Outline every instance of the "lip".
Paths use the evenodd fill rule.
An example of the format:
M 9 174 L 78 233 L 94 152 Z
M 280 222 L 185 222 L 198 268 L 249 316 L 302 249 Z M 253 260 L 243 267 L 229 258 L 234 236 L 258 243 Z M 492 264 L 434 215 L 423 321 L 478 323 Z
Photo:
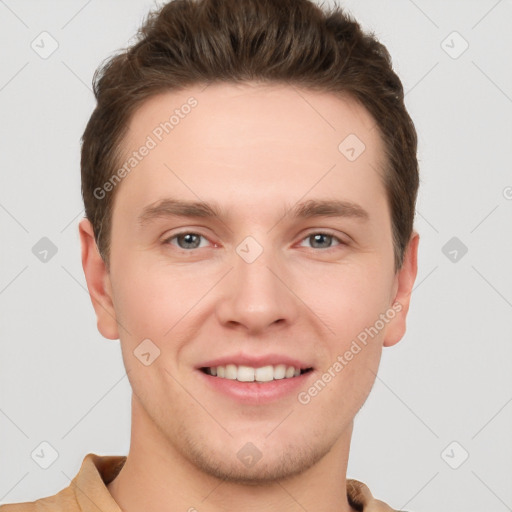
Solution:
M 204 384 L 210 389 L 240 403 L 248 405 L 262 405 L 278 401 L 291 396 L 295 398 L 300 390 L 309 387 L 306 383 L 316 372 L 312 370 L 297 377 L 274 380 L 267 382 L 243 382 L 209 375 L 197 368 L 196 373 Z M 212 365 L 212 366 L 221 365 L 221 363 Z M 291 363 L 290 366 L 298 366 Z
M 197 366 L 196 369 L 208 367 L 226 366 L 228 364 L 243 365 L 258 368 L 266 366 L 283 364 L 304 370 L 309 368 L 313 368 L 313 365 L 297 359 L 285 355 L 273 354 L 267 354 L 258 356 L 245 354 L 240 352 L 229 356 L 224 356 L 219 358 L 206 361 Z

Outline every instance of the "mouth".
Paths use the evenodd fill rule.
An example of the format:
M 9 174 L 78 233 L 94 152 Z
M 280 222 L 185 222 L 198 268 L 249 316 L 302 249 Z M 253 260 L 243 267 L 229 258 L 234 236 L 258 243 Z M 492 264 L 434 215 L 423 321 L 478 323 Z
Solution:
M 195 367 L 199 381 L 208 393 L 212 392 L 219 397 L 224 397 L 234 401 L 239 404 L 260 406 L 279 402 L 281 400 L 293 400 L 294 395 L 302 388 L 306 388 L 317 372 L 312 364 L 313 360 L 310 355 L 303 358 L 294 357 L 283 353 L 272 353 L 262 354 L 238 352 L 203 361 Z
M 313 367 L 303 368 L 285 364 L 269 365 L 258 367 L 247 366 L 245 365 L 228 364 L 216 366 L 198 368 L 205 374 L 220 379 L 234 380 L 246 383 L 257 382 L 262 383 L 280 380 L 294 379 L 312 371 Z

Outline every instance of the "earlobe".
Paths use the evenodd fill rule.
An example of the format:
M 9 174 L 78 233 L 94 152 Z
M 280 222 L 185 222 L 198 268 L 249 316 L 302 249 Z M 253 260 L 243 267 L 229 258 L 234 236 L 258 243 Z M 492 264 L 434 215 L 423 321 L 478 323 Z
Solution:
M 117 322 L 115 311 L 112 298 L 112 292 L 109 273 L 108 273 L 104 262 L 99 253 L 94 236 L 92 225 L 88 219 L 82 219 L 79 224 L 79 232 L 81 244 L 81 249 L 82 265 L 84 272 L 90 297 L 97 317 L 97 327 L 99 331 L 105 338 L 114 340 L 119 338 Z
M 396 278 L 396 293 L 392 303 L 393 308 L 397 313 L 387 327 L 384 339 L 383 346 L 389 347 L 394 345 L 403 338 L 406 330 L 406 318 L 409 308 L 411 295 L 413 287 L 417 274 L 417 258 L 419 239 L 419 234 L 414 231 L 407 247 L 402 267 L 397 273 Z

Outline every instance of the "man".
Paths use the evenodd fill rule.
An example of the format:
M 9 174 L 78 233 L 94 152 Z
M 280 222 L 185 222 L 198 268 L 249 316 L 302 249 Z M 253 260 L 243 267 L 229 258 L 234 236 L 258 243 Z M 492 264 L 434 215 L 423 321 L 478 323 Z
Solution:
M 417 272 L 418 235 L 413 229 L 418 180 L 415 129 L 404 107 L 402 87 L 384 47 L 339 9 L 328 12 L 307 0 L 174 0 L 150 15 L 141 29 L 138 42 L 106 63 L 95 78 L 96 108 L 84 132 L 82 151 L 82 188 L 86 214 L 79 227 L 82 249 L 82 262 L 100 333 L 108 339 L 120 339 L 124 363 L 133 392 L 131 445 L 128 457 L 88 454 L 71 485 L 56 495 L 33 502 L 0 507 L 3 512 L 46 510 L 124 512 L 255 510 L 391 512 L 392 508 L 373 497 L 367 486 L 346 476 L 353 421 L 373 386 L 383 347 L 397 343 L 404 335 L 411 292 Z

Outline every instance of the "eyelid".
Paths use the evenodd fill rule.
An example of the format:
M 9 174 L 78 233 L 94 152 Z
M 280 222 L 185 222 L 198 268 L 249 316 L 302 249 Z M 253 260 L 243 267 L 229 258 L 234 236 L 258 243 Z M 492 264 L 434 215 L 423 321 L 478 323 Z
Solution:
M 302 236 L 304 238 L 308 236 L 310 236 L 314 234 L 324 234 L 332 236 L 343 242 L 346 242 L 341 236 L 339 233 L 328 228 L 319 228 L 321 229 L 316 228 L 314 229 L 308 230 L 306 234 Z M 344 235 L 347 236 L 348 239 L 348 235 Z
M 198 230 L 191 229 L 187 229 L 171 234 L 172 235 L 167 235 L 162 239 L 162 244 L 167 244 L 171 245 L 170 241 L 182 235 L 189 234 L 194 234 L 199 236 L 205 239 L 214 246 L 218 245 L 210 240 L 208 237 Z M 191 252 L 191 250 L 187 250 L 177 247 L 177 249 L 183 251 L 187 252 Z
M 335 232 L 327 228 L 322 229 L 313 229 L 309 231 L 301 237 L 300 242 L 302 242 L 309 237 L 316 234 L 321 234 L 325 235 L 330 236 L 338 241 L 340 245 L 348 245 L 349 241 L 343 238 Z M 320 249 L 320 251 L 326 252 L 337 247 L 338 246 L 334 246 L 326 249 Z

